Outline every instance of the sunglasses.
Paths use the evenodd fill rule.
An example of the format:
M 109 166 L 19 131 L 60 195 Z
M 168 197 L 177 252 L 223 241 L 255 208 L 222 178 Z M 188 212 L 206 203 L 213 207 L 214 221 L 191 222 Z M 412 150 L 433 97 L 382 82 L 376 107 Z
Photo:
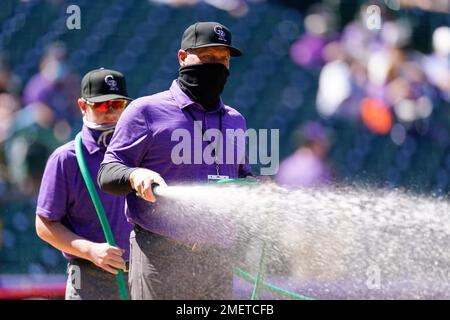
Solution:
M 92 106 L 96 111 L 102 112 L 106 112 L 111 109 L 115 110 L 113 111 L 118 111 L 123 109 L 126 107 L 127 101 L 125 100 L 108 100 L 110 101 L 98 102 L 94 103 L 92 102 L 86 101 L 88 105 Z

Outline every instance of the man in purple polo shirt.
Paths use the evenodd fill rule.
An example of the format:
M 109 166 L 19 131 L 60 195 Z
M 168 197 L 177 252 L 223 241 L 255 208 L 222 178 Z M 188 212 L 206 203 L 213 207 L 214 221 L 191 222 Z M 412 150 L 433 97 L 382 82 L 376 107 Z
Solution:
M 167 185 L 194 182 L 207 182 L 218 177 L 236 178 L 250 176 L 250 167 L 244 160 L 246 155 L 232 162 L 215 160 L 211 165 L 203 160 L 199 163 L 194 160 L 181 163 L 172 159 L 172 152 L 179 141 L 173 138 L 174 131 L 183 129 L 193 137 L 203 134 L 202 150 L 212 143 L 205 131 L 212 128 L 217 129 L 225 136 L 226 129 L 246 129 L 246 121 L 239 112 L 223 103 L 220 97 L 229 74 L 230 57 L 242 55 L 239 50 L 231 46 L 231 32 L 227 27 L 215 22 L 201 22 L 189 26 L 184 32 L 178 56 L 180 66 L 178 79 L 174 80 L 169 90 L 137 99 L 127 108 L 119 121 L 98 175 L 98 183 L 104 191 L 127 196 L 126 216 L 135 226 L 130 237 L 131 250 L 129 283 L 132 299 L 230 299 L 232 295 L 232 264 L 229 258 L 230 241 L 214 234 L 209 230 L 203 230 L 192 223 L 185 223 L 167 210 L 173 212 L 178 209 L 166 199 L 160 198 L 156 203 L 151 184 Z M 214 146 L 226 157 L 228 140 L 224 138 L 220 147 Z M 193 151 L 197 141 L 189 141 Z M 218 225 L 225 227 L 218 221 L 212 221 Z
M 133 226 L 127 222 L 124 212 L 126 199 L 101 192 L 100 188 L 96 185 L 98 191 L 118 247 L 114 247 L 106 243 L 100 222 L 77 163 L 75 151 L 75 142 L 71 141 L 56 149 L 48 159 L 41 183 L 36 212 L 36 230 L 39 237 L 61 251 L 68 260 L 68 279 L 66 289 L 66 299 L 103 299 L 120 299 L 115 277 L 118 268 L 126 271 L 126 262 L 129 256 L 129 236 Z M 82 80 L 82 98 L 78 99 L 79 107 L 83 115 L 82 140 L 84 156 L 90 175 L 95 179 L 117 121 L 125 107 L 128 99 L 125 78 L 120 72 L 101 68 L 87 73 Z

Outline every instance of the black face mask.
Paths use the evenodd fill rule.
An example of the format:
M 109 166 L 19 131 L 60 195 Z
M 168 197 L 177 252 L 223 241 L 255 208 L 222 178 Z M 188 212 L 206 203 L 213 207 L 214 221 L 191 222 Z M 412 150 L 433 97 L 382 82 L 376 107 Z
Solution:
M 195 101 L 201 104 L 207 111 L 216 109 L 220 100 L 220 96 L 223 91 L 229 72 L 223 64 L 217 63 L 215 64 L 198 64 L 185 66 L 180 68 L 178 80 L 182 90 Z

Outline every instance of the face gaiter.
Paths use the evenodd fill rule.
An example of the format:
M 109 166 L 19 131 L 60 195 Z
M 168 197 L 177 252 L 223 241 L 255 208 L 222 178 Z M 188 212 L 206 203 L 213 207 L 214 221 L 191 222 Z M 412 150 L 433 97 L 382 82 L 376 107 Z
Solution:
M 208 111 L 216 109 L 219 103 L 221 93 L 222 93 L 229 74 L 227 67 L 220 63 L 214 64 L 198 64 L 185 66 L 180 68 L 178 80 L 182 90 L 195 101 L 199 103 Z
M 115 125 L 103 125 L 92 122 L 86 119 L 86 116 L 83 116 L 83 121 L 84 125 L 90 129 L 91 129 L 91 133 L 93 137 L 97 142 L 97 145 L 102 146 L 105 148 L 108 146 L 109 142 L 110 139 L 113 133 L 114 133 Z

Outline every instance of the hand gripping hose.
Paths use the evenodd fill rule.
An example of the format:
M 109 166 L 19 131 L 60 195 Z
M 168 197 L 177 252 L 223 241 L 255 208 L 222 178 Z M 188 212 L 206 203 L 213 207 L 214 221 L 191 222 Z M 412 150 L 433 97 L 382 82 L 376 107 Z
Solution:
M 82 146 L 82 137 L 80 131 L 75 138 L 75 149 L 77 161 L 83 178 L 93 203 L 102 227 L 107 243 L 112 246 L 117 246 L 113 235 L 101 201 L 94 184 L 90 175 L 83 155 Z M 116 277 L 118 287 L 121 299 L 124 300 L 128 300 L 128 295 L 122 271 L 118 269 L 118 273 Z

